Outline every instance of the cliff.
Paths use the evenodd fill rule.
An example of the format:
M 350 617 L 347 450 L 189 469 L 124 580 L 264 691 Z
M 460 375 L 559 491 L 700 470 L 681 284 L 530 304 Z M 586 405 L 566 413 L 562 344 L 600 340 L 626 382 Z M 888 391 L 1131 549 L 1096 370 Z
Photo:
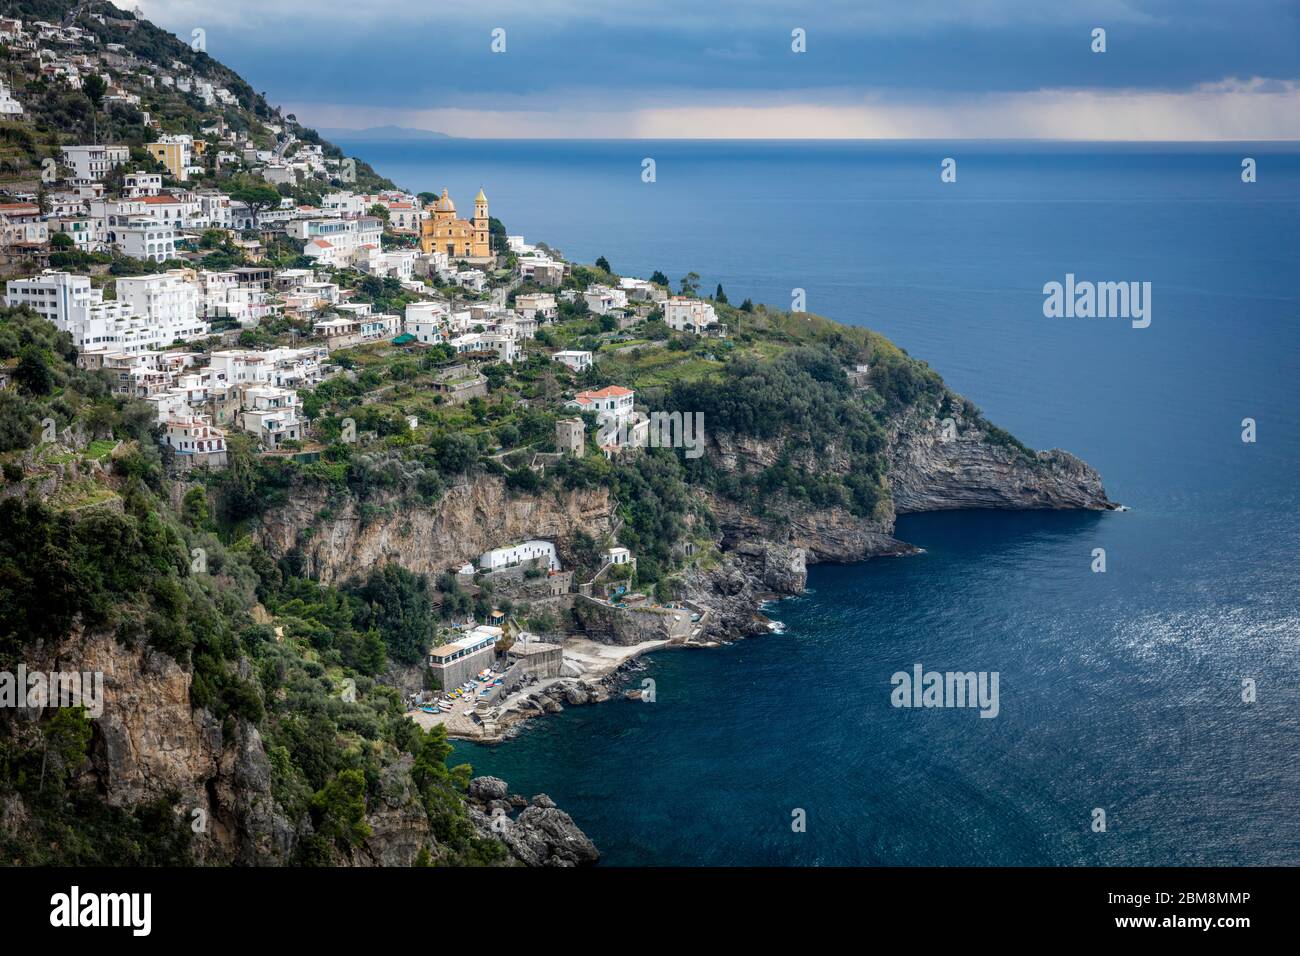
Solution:
M 277 864 L 287 862 L 296 838 L 295 827 L 285 818 L 271 793 L 271 767 L 257 728 L 246 721 L 224 723 L 190 702 L 193 676 L 168 655 L 148 647 L 128 647 L 106 633 L 87 633 L 79 630 L 57 644 L 32 647 L 27 662 L 28 669 L 50 671 L 64 668 L 104 674 L 103 715 L 93 722 L 94 733 L 76 784 L 99 794 L 108 805 L 127 809 L 159 800 L 171 805 L 192 834 L 188 851 L 197 863 Z M 25 809 L 15 804 L 8 809 L 18 819 L 26 816 Z
M 965 509 L 1073 509 L 1110 510 L 1116 507 L 1106 496 L 1099 473 L 1077 457 L 1059 450 L 1026 454 L 1017 445 L 995 440 L 982 424 L 953 411 L 951 437 L 945 437 L 944 425 L 936 413 L 913 410 L 888 422 L 886 485 L 889 493 L 869 519 L 841 507 L 819 509 L 791 501 L 764 501 L 761 510 L 709 493 L 707 502 L 718 523 L 724 552 L 771 542 L 803 550 L 806 563 L 855 561 L 870 557 L 910 555 L 917 548 L 893 537 L 898 514 Z M 710 435 L 709 453 L 725 470 L 754 470 L 771 466 L 789 454 L 785 441 Z M 796 453 L 796 460 L 811 470 L 842 474 L 849 470 L 848 457 L 832 446 L 815 453 Z M 790 587 L 771 587 L 776 593 L 791 593 Z
M 303 486 L 288 505 L 267 514 L 256 531 L 256 537 L 272 554 L 283 555 L 298 547 L 304 556 L 304 572 L 327 584 L 393 561 L 412 571 L 433 576 L 468 561 L 476 561 L 482 552 L 509 543 L 535 538 L 555 540 L 562 546 L 579 529 L 599 537 L 612 529 L 613 505 L 607 488 L 526 496 L 509 493 L 502 479 L 480 473 L 451 487 L 436 505 L 411 507 L 391 497 L 374 496 L 386 506 L 378 517 L 363 520 L 360 502 L 347 494 L 339 500 L 323 487 Z
M 679 596 L 698 601 L 710 610 L 705 639 L 731 639 L 764 631 L 769 622 L 757 609 L 766 599 L 802 593 L 808 564 L 914 554 L 917 548 L 893 536 L 897 514 L 960 509 L 1113 509 L 1095 469 L 1065 451 L 1029 452 L 977 419 L 953 410 L 949 429 L 936 413 L 913 409 L 889 422 L 887 492 L 871 518 L 859 516 L 842 507 L 816 508 L 786 500 L 765 500 L 759 509 L 702 489 L 695 489 L 714 517 L 720 560 L 708 569 L 688 568 L 680 577 Z M 308 571 L 328 583 L 392 560 L 413 571 L 434 574 L 506 542 L 538 537 L 566 543 L 578 529 L 599 536 L 613 528 L 614 503 L 607 489 L 527 495 L 508 493 L 501 478 L 479 475 L 456 486 L 433 508 L 391 508 L 379 517 L 363 523 L 355 500 L 333 506 L 325 520 L 317 517 L 328 506 L 325 492 L 307 490 L 287 506 L 268 515 L 257 533 L 267 548 L 278 555 L 300 545 Z M 582 602 L 579 617 L 591 638 L 617 644 L 684 637 L 655 618 L 643 623 L 623 615 L 614 621 L 593 602 Z M 710 434 L 707 454 L 725 471 L 767 468 L 790 453 L 782 439 L 763 440 Z M 817 453 L 799 452 L 806 467 L 833 472 L 848 469 L 848 457 L 831 447 Z
M 1067 509 L 1112 510 L 1117 506 L 1107 498 L 1099 473 L 1078 458 L 1062 450 L 1039 451 L 1030 458 L 1016 446 L 993 441 L 987 428 L 954 415 L 955 435 L 945 438 L 943 427 L 937 416 L 915 414 L 895 421 L 890 430 L 889 481 L 894 510 L 898 514 L 963 509 Z

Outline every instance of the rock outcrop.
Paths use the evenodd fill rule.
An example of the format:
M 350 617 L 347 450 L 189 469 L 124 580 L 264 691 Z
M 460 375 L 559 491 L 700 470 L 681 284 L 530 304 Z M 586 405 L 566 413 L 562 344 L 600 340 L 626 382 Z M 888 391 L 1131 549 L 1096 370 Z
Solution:
M 421 850 L 432 847 L 433 840 L 426 813 L 411 782 L 410 771 L 414 761 L 410 755 L 404 755 L 383 770 L 380 780 L 378 805 L 365 817 L 372 831 L 351 862 L 364 865 L 409 867 L 414 864 Z
M 898 423 L 891 433 L 889 480 L 894 508 L 897 514 L 960 509 L 1076 509 L 1109 510 L 1116 506 L 1106 496 L 1099 473 L 1078 458 L 1060 449 L 1034 453 L 1031 457 L 1013 445 L 996 442 L 977 424 L 954 420 L 954 434 L 945 439 L 943 424 L 934 417 L 912 416 Z
M 512 806 L 502 798 L 488 795 L 509 791 L 503 780 L 491 777 L 480 777 L 470 781 L 468 810 L 471 820 L 482 835 L 496 838 L 503 842 L 516 862 L 529 866 L 568 867 L 591 865 L 599 860 L 598 849 L 567 813 L 562 810 L 545 794 L 536 795 L 525 809 L 511 817 Z
M 474 561 L 485 550 L 533 538 L 556 540 L 562 548 L 578 529 L 597 536 L 611 531 L 613 508 L 608 489 L 602 488 L 534 496 L 509 493 L 502 478 L 482 474 L 449 488 L 441 500 L 433 506 L 416 506 L 391 498 L 375 495 L 376 515 L 363 519 L 362 506 L 349 495 L 333 498 L 326 489 L 308 486 L 298 490 L 287 504 L 267 514 L 256 532 L 261 543 L 273 554 L 282 555 L 300 548 L 304 559 L 303 571 L 327 585 L 389 562 L 397 562 L 413 572 L 435 575 L 466 561 Z
M 94 720 L 88 759 L 78 784 L 97 790 L 110 805 L 129 807 L 160 799 L 172 800 L 192 829 L 191 852 L 202 863 L 277 864 L 287 862 L 295 840 L 294 828 L 271 795 L 271 767 L 257 727 L 243 721 L 232 721 L 226 727 L 206 710 L 191 708 L 192 675 L 166 654 L 148 647 L 126 647 L 109 634 L 77 631 L 54 647 L 34 647 L 27 667 L 47 670 L 64 669 L 103 673 L 103 714 Z

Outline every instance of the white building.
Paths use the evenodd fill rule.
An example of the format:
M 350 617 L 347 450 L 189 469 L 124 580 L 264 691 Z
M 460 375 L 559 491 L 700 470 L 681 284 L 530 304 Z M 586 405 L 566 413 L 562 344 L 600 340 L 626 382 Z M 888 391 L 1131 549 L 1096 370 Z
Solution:
M 620 280 L 620 288 L 627 293 L 629 299 L 633 300 L 657 302 L 666 299 L 668 295 L 663 288 L 647 280 L 623 276 Z
M 533 294 L 522 294 L 516 297 L 515 309 L 523 316 L 540 321 L 554 319 L 558 313 L 557 305 L 554 294 L 548 293 L 535 293 Z
M 108 233 L 109 242 L 127 256 L 151 262 L 165 262 L 176 257 L 176 230 L 173 226 L 160 223 L 147 216 L 135 216 L 118 222 Z
M 353 266 L 372 275 L 396 278 L 404 282 L 412 279 L 414 263 L 418 255 L 416 250 L 398 250 L 384 251 L 379 246 L 368 244 L 360 247 L 353 252 L 350 261 Z
M 49 228 L 37 203 L 16 202 L 18 203 L 0 203 L 0 243 L 7 247 L 26 246 L 43 246 L 49 239 Z
M 173 270 L 166 273 L 143 276 L 118 278 L 116 285 L 118 299 L 129 305 L 133 313 L 146 319 L 150 326 L 169 336 L 167 342 L 205 337 L 210 333 L 208 323 L 200 318 L 200 297 L 198 284 L 186 280 L 181 270 Z
M 0 80 L 0 115 L 15 117 L 21 117 L 23 113 L 23 109 L 21 105 L 12 95 L 7 85 Z
M 606 314 L 616 309 L 622 309 L 627 307 L 627 294 L 621 289 L 613 289 L 609 287 L 600 285 L 591 285 L 584 294 L 584 299 L 590 311 L 600 315 Z
M 562 283 L 564 278 L 565 264 L 543 254 L 538 253 L 519 257 L 517 265 L 521 278 L 534 281 L 543 286 L 550 287 L 559 287 Z
M 413 336 L 418 341 L 429 344 L 437 344 L 446 341 L 447 310 L 445 306 L 436 302 L 417 302 L 406 305 L 403 327 L 404 332 Z
M 224 465 L 226 451 L 225 432 L 209 423 L 205 418 L 192 414 L 176 413 L 168 416 L 162 423 L 163 429 L 161 444 L 171 448 L 177 455 L 192 456 L 197 464 Z
M 305 254 L 329 265 L 347 266 L 354 252 L 364 245 L 380 246 L 382 234 L 382 221 L 375 217 L 364 216 L 353 219 L 309 219 L 290 221 L 286 227 L 286 233 L 293 238 L 305 241 Z
M 162 192 L 162 175 L 155 173 L 132 172 L 124 175 L 122 193 L 125 198 L 138 198 L 146 196 L 155 196 Z
M 455 272 L 454 279 L 455 283 L 463 288 L 476 293 L 482 292 L 486 285 L 486 275 L 480 270 L 474 268 Z
M 63 163 L 73 169 L 73 180 L 85 182 L 98 181 L 114 168 L 127 162 L 129 158 L 129 148 L 124 145 L 119 146 L 99 145 L 62 146 Z
M 301 440 L 304 436 L 304 422 L 298 418 L 298 395 L 291 389 L 264 385 L 250 387 L 244 390 L 244 408 L 240 415 L 240 423 L 244 430 L 257 437 L 260 443 L 270 448 L 277 448 L 284 440 Z
M 177 340 L 205 336 L 208 325 L 182 310 L 173 310 L 158 299 L 153 300 L 156 311 L 151 315 L 148 311 L 150 300 L 147 295 L 134 295 L 132 299 L 122 298 L 122 285 L 127 279 L 118 279 L 119 296 L 118 300 L 104 300 L 102 290 L 92 288 L 88 277 L 48 271 L 39 276 L 20 280 L 10 280 L 7 285 L 6 303 L 12 306 L 27 305 L 63 331 L 70 333 L 80 352 L 119 352 L 133 355 L 170 346 Z M 147 276 L 143 280 L 166 278 Z
M 575 407 L 582 411 L 588 411 L 596 413 L 598 421 L 603 424 L 606 420 L 629 421 L 633 416 L 635 391 L 619 386 L 608 386 L 598 390 L 590 390 L 578 392 L 574 399 L 567 403 L 569 407 Z
M 698 299 L 674 296 L 664 302 L 664 320 L 671 330 L 682 332 L 700 332 L 711 326 L 716 325 L 718 320 L 712 304 Z
M 54 233 L 62 233 L 70 236 L 73 240 L 76 249 L 85 252 L 98 252 L 102 245 L 98 238 L 98 228 L 95 220 L 85 216 L 65 215 L 57 217 L 52 217 L 49 221 L 49 226 Z
M 479 559 L 479 568 L 488 572 L 518 565 L 526 561 L 539 560 L 545 561 L 550 570 L 559 571 L 561 567 L 554 543 L 543 540 L 530 540 L 521 544 L 494 549 L 483 553 Z
M 620 386 L 609 386 L 600 390 L 579 392 L 567 406 L 596 413 L 598 440 L 607 457 L 623 446 L 644 447 L 648 432 L 649 421 L 643 415 L 638 422 L 634 407 L 634 391 Z
M 30 278 L 9 280 L 6 285 L 6 306 L 27 306 L 63 331 L 69 331 L 74 315 L 74 309 L 84 308 L 97 301 L 102 301 L 102 293 L 93 289 L 89 277 L 51 270 L 47 270 L 39 275 Z
M 592 352 L 584 350 L 564 350 L 552 354 L 553 360 L 560 362 L 576 372 L 582 372 L 591 367 L 593 360 Z

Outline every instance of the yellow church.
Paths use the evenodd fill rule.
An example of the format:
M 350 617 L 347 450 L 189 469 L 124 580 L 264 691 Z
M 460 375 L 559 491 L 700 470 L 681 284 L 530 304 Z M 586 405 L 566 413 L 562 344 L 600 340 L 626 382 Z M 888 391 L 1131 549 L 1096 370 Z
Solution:
M 425 208 L 430 217 L 421 221 L 421 248 L 424 253 L 443 252 L 451 259 L 464 258 L 490 258 L 488 201 L 482 189 L 478 191 L 474 201 L 474 216 L 472 220 L 457 219 L 455 206 L 444 187 L 440 199 Z

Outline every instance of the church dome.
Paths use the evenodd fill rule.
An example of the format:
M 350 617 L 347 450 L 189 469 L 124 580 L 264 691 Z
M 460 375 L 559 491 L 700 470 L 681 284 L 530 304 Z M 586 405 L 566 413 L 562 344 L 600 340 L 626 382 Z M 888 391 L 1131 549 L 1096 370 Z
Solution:
M 450 212 L 454 213 L 456 211 L 454 203 L 449 196 L 446 188 L 444 188 L 440 197 L 435 206 L 435 210 L 441 212 Z
M 481 186 L 474 200 L 476 204 L 480 202 L 486 203 L 487 199 Z

